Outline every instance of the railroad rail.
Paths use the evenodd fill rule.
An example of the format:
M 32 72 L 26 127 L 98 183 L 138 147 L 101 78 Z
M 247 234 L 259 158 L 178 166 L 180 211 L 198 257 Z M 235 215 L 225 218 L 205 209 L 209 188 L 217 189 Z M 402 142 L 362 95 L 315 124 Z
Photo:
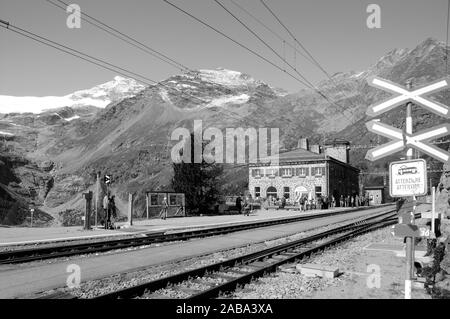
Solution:
M 129 248 L 159 243 L 174 241 L 182 241 L 191 239 L 221 235 L 234 232 L 283 224 L 322 218 L 338 215 L 346 214 L 362 210 L 372 209 L 375 207 L 363 207 L 344 211 L 337 211 L 316 215 L 300 216 L 268 220 L 251 223 L 228 225 L 217 227 L 170 233 L 151 233 L 141 234 L 143 237 L 136 237 L 101 241 L 86 243 L 82 243 L 63 245 L 57 245 L 49 247 L 40 247 L 25 249 L 20 249 L 0 252 L 0 264 L 13 264 L 64 257 L 68 257 L 76 255 L 99 253 L 113 250 Z
M 300 260 L 326 248 L 373 230 L 397 223 L 396 210 L 390 210 L 377 215 L 369 217 L 361 221 L 350 223 L 318 234 L 237 257 L 195 269 L 162 278 L 145 283 L 95 297 L 94 299 L 124 299 L 144 296 L 158 298 L 165 297 L 156 293 L 161 289 L 171 289 L 189 293 L 187 299 L 208 298 L 214 298 L 225 292 L 233 291 L 237 287 L 265 274 L 276 270 L 280 265 Z M 185 283 L 193 282 L 205 289 L 187 289 Z M 323 243 L 317 243 L 318 241 L 344 233 Z M 64 298 L 69 298 L 69 294 L 65 294 Z

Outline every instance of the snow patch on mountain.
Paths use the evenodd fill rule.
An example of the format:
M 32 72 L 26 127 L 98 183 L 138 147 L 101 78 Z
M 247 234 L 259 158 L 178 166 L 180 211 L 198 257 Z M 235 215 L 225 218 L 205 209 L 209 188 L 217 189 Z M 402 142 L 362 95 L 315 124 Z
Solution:
M 69 122 L 73 120 L 81 118 L 79 117 L 81 116 L 76 115 L 75 116 L 68 118 L 63 119 L 68 122 Z
M 92 106 L 100 108 L 104 108 L 112 102 L 117 102 L 125 98 L 135 95 L 144 89 L 145 86 L 132 79 L 116 76 L 113 80 L 86 90 L 81 90 L 65 96 L 50 96 L 40 97 L 26 96 L 18 97 L 14 96 L 0 95 L 0 113 L 33 113 L 38 114 L 51 109 L 66 107 L 75 107 Z
M 200 69 L 198 76 L 204 81 L 212 82 L 218 84 L 226 86 L 243 86 L 256 83 L 257 81 L 250 76 L 246 74 L 236 71 L 229 70 L 221 68 L 214 70 L 210 70 Z
M 159 92 L 160 97 L 166 102 L 168 103 L 172 103 L 172 102 L 169 97 L 167 90 L 163 89 L 162 88 Z
M 225 96 L 211 100 L 211 101 L 212 102 L 208 103 L 207 107 L 216 107 L 223 106 L 227 104 L 243 104 L 249 101 L 250 96 L 246 94 L 240 94 L 242 95 L 234 96 Z
M 364 74 L 365 73 L 367 72 L 365 71 L 361 71 L 363 72 L 360 72 L 351 76 L 351 78 L 357 78 Z

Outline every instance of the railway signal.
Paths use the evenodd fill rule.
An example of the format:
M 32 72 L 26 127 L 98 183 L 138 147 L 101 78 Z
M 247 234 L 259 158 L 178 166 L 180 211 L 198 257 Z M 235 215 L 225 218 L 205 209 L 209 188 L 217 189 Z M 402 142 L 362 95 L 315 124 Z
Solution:
M 412 91 L 392 82 L 378 77 L 374 77 L 368 80 L 369 85 L 396 94 L 395 96 L 369 107 L 366 113 L 369 116 L 377 116 L 397 107 L 408 101 L 413 101 L 432 112 L 438 115 L 448 119 L 450 118 L 450 114 L 449 107 L 438 102 L 423 97 L 421 96 L 426 95 L 440 91 L 450 86 L 450 78 L 442 79 L 433 83 Z
M 412 160 L 393 162 L 389 165 L 390 183 L 390 197 L 396 197 L 421 196 L 427 194 L 427 179 L 426 162 L 423 158 L 416 160 Z M 412 209 L 408 209 L 408 212 L 414 210 L 414 204 Z
M 407 161 L 391 163 L 390 168 L 390 191 L 392 196 L 410 196 L 414 203 L 416 195 L 423 195 L 426 191 L 426 164 L 425 160 L 416 161 L 415 165 L 408 166 L 413 158 L 413 148 L 418 150 L 445 163 L 450 163 L 450 154 L 428 143 L 430 140 L 450 134 L 450 124 L 444 124 L 413 134 L 412 101 L 432 112 L 447 119 L 450 118 L 449 107 L 438 102 L 423 97 L 450 87 L 450 78 L 445 78 L 415 90 L 411 90 L 411 81 L 407 82 L 406 88 L 384 79 L 375 77 L 368 80 L 369 85 L 376 87 L 394 94 L 395 96 L 370 106 L 365 113 L 369 116 L 378 116 L 401 105 L 406 102 L 406 126 L 405 131 L 376 121 L 371 121 L 366 124 L 369 131 L 391 139 L 390 142 L 368 151 L 366 155 L 366 159 L 373 161 L 403 150 L 407 147 Z M 414 270 L 414 238 L 423 234 L 415 224 L 413 219 L 408 223 L 399 223 L 393 230 L 396 236 L 406 237 L 406 264 L 405 299 L 411 299 L 411 287 Z M 412 210 L 408 210 L 414 217 L 415 205 Z M 400 165 L 393 170 L 393 165 Z M 405 174 L 411 175 L 406 178 Z
M 377 160 L 381 158 L 395 153 L 401 151 L 406 147 L 411 147 L 420 151 L 445 163 L 450 163 L 450 153 L 426 142 L 443 136 L 450 135 L 450 124 L 443 124 L 426 130 L 420 131 L 414 134 L 407 134 L 403 131 L 394 127 L 373 120 L 365 124 L 369 131 L 383 136 L 392 139 L 392 141 L 384 144 L 368 151 L 366 155 L 366 159 L 373 161 Z
M 110 175 L 105 175 L 104 178 L 104 183 L 107 185 L 111 184 L 112 178 Z

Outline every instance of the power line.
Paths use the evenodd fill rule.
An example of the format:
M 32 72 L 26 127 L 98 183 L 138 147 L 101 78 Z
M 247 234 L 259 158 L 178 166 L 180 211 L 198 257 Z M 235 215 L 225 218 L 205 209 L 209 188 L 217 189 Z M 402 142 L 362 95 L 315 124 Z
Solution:
M 448 44 L 449 36 L 450 12 L 450 0 L 448 0 L 447 20 L 446 37 L 446 45 L 445 49 L 446 53 L 446 74 L 448 74 Z
M 294 40 L 296 43 L 300 45 L 300 46 L 317 66 L 328 76 L 330 76 L 329 75 L 314 58 L 310 53 L 297 39 L 292 33 L 283 23 L 271 9 L 267 5 L 263 0 L 260 0 L 260 1 L 263 5 L 272 15 L 279 23 L 288 33 Z
M 90 15 L 83 10 L 81 14 L 81 19 L 94 26 L 123 41 L 137 48 L 170 65 L 178 69 L 183 70 L 192 71 L 192 70 L 157 50 L 152 48 L 145 44 L 128 35 L 109 25 Z M 66 5 L 64 7 L 50 0 L 44 0 L 66 12 L 68 4 L 61 0 L 53 0 Z M 84 16 L 88 17 L 90 19 L 86 19 Z
M 97 23 L 91 21 L 82 17 L 83 20 L 98 28 L 123 41 L 145 52 L 150 54 L 155 57 L 173 66 L 178 69 L 185 70 L 195 74 L 197 72 L 175 60 L 155 50 L 133 38 L 113 27 L 88 14 L 84 10 L 82 14 L 86 16 Z M 222 110 L 210 109 L 213 111 L 228 115 L 223 112 L 226 111 L 229 116 L 238 121 L 243 121 L 243 119 L 234 116 L 230 116 L 230 114 L 238 114 L 227 110 Z M 52 4 L 65 11 L 65 8 L 49 0 L 45 0 Z M 172 62 L 170 62 L 165 60 L 151 52 L 154 52 L 166 58 Z M 59 0 L 54 0 L 64 4 L 67 6 L 66 2 Z M 198 99 L 202 102 L 209 102 L 204 100 Z M 197 98 L 192 95 L 188 95 L 195 98 Z M 140 45 L 144 47 L 145 49 L 139 46 Z M 106 28 L 102 27 L 103 24 Z M 113 32 L 109 31 L 113 29 Z M 126 40 L 130 39 L 131 41 Z M 139 44 L 138 46 L 135 43 Z
M 279 58 L 286 64 L 296 71 L 294 72 L 296 73 L 301 77 L 303 81 L 307 83 L 309 87 L 313 87 L 313 84 L 306 79 L 302 74 L 295 70 L 295 68 L 290 65 L 282 56 L 265 41 L 255 32 L 250 28 L 235 15 L 219 1 L 217 0 L 212 0 L 215 2 L 227 12 L 236 20 L 246 29 L 251 33 L 261 42 Z M 282 71 L 286 72 L 284 69 Z
M 308 87 L 308 85 L 297 77 L 286 71 L 282 68 L 255 51 L 251 49 L 247 46 L 235 40 L 223 32 L 214 27 L 200 19 L 196 17 L 190 13 L 174 4 L 167 0 L 161 0 L 163 1 L 184 14 L 190 17 L 198 22 L 214 31 L 224 37 L 228 39 L 237 45 L 243 48 L 259 58 L 263 60 L 279 70 L 285 73 L 302 84 L 306 87 Z
M 84 53 L 80 51 L 59 43 L 16 26 L 2 20 L 0 20 L 4 25 L 0 25 L 4 28 L 28 38 L 40 43 L 76 57 L 95 65 L 120 74 L 126 77 L 132 78 L 148 86 L 152 86 L 151 83 L 165 87 L 173 91 L 176 91 L 180 95 L 188 96 L 198 100 L 203 103 L 207 101 L 180 91 L 163 83 L 159 82 L 147 77 L 108 62 Z
M 288 41 L 287 41 L 280 35 L 272 29 L 265 24 L 259 19 L 254 15 L 242 6 L 237 3 L 236 1 L 232 0 L 229 1 L 244 12 L 259 24 L 271 33 L 281 41 L 283 41 L 294 50 L 294 54 L 296 52 L 303 56 L 305 59 L 314 64 L 314 61 L 313 61 L 307 56 L 304 53 L 297 49 L 295 44 L 296 43 L 292 44 Z
M 306 53 L 310 58 L 314 65 L 315 65 L 333 82 L 336 87 L 339 85 L 335 82 L 335 80 L 329 74 L 313 56 L 306 48 L 295 36 L 287 27 L 278 17 L 270 7 L 262 0 L 259 1 L 263 4 L 263 5 L 271 14 L 278 22 L 288 33 L 294 40 Z M 352 123 L 354 122 L 343 113 L 344 116 Z M 343 90 L 343 94 L 350 100 L 352 99 L 346 95 L 344 91 Z
M 330 103 L 342 108 L 342 106 L 331 100 L 322 92 L 317 88 L 304 76 L 294 67 L 289 63 L 265 41 L 255 32 L 242 21 L 218 0 L 212 0 L 214 1 L 237 21 L 247 30 L 257 38 L 261 42 L 268 48 L 279 58 L 287 65 L 292 69 L 306 82 L 307 82 L 309 87 L 315 91 L 326 100 Z M 346 116 L 343 112 L 342 114 L 352 123 L 352 120 Z
M 83 20 L 117 38 L 139 49 L 144 51 L 161 60 L 175 67 L 179 66 L 185 70 L 195 73 L 195 71 L 175 60 L 170 58 L 162 53 L 146 45 L 132 37 L 105 23 L 83 11 L 82 16 Z M 228 115 L 233 114 L 240 115 L 232 111 L 224 110 L 210 109 L 213 111 L 225 114 L 224 111 L 228 113 Z M 64 7 L 50 0 L 46 0 L 46 1 L 59 8 L 65 11 Z M 171 61 L 169 62 L 165 60 L 154 54 L 154 53 L 158 54 Z M 54 0 L 67 6 L 68 4 L 61 0 Z M 243 119 L 232 116 L 231 117 L 240 121 L 243 121 Z M 93 22 L 83 17 L 84 16 L 96 22 Z M 143 49 L 141 46 L 142 46 L 148 50 Z M 128 41 L 127 39 L 132 40 Z M 112 30 L 113 32 L 109 31 Z
M 186 70 L 192 73 L 196 73 L 196 71 L 158 51 L 137 40 L 134 38 L 105 23 L 83 11 L 82 14 L 82 19 L 87 22 L 94 26 L 123 41 L 137 48 L 146 52 L 159 59 L 183 71 Z M 230 116 L 230 114 L 238 114 L 233 111 L 212 109 L 210 110 L 224 114 L 227 112 L 229 116 L 239 121 L 243 121 L 243 118 L 238 118 L 234 116 Z M 57 4 L 50 0 L 45 0 L 48 2 L 65 11 L 66 9 L 62 6 Z M 69 5 L 61 0 L 53 0 L 59 2 L 67 6 Z M 157 53 L 170 61 L 163 59 L 156 55 Z M 83 15 L 94 21 L 94 22 L 84 18 Z M 207 101 L 202 100 L 203 103 Z M 142 45 L 145 49 L 141 48 Z M 109 31 L 112 30 L 113 32 Z

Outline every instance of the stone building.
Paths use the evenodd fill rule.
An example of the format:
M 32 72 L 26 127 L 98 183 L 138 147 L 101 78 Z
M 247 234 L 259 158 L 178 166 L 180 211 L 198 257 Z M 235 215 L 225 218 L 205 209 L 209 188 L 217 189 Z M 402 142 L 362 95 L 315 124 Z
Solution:
M 273 167 L 271 164 L 257 163 L 249 165 L 249 191 L 254 198 L 257 197 L 267 198 L 271 196 L 278 198 L 284 197 L 295 200 L 300 195 L 305 195 L 311 198 L 317 198 L 319 195 L 326 196 L 334 195 L 338 199 L 342 195 L 350 195 L 359 193 L 359 170 L 348 163 L 349 149 L 349 142 L 336 140 L 324 144 L 321 148 L 318 144 L 309 146 L 307 139 L 300 139 L 297 149 L 279 154 L 279 164 Z

